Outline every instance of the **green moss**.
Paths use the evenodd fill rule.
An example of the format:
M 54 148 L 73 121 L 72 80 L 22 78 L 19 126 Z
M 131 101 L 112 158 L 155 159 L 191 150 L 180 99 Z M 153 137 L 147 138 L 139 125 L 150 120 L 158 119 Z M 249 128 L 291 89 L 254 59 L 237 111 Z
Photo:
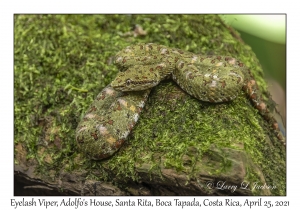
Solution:
M 153 89 L 147 105 L 133 133 L 119 153 L 106 161 L 90 161 L 77 152 L 75 137 L 75 129 L 86 110 L 95 97 L 115 76 L 118 70 L 112 63 L 114 54 L 124 47 L 137 42 L 153 42 L 190 51 L 195 53 L 229 55 L 239 58 L 251 69 L 262 91 L 266 94 L 266 84 L 263 78 L 262 70 L 251 48 L 233 38 L 233 32 L 215 15 L 15 15 L 14 48 L 14 95 L 15 145 L 21 144 L 25 146 L 27 159 L 38 164 L 37 173 L 47 177 L 50 170 L 59 172 L 62 167 L 66 170 L 88 170 L 87 178 L 110 180 L 116 177 L 129 178 L 137 181 L 136 167 L 145 164 L 149 165 L 149 174 L 158 173 L 163 168 L 171 168 L 192 178 L 205 167 L 209 174 L 219 174 L 224 173 L 233 166 L 227 155 L 216 152 L 211 148 L 231 148 L 237 150 L 245 150 L 254 163 L 258 164 L 263 171 L 266 180 L 280 186 L 272 194 L 285 195 L 285 155 L 272 132 L 266 133 L 269 127 L 252 106 L 243 93 L 233 102 L 215 105 L 198 101 L 182 92 L 174 83 L 167 81 Z M 136 23 L 140 25 L 147 31 L 147 36 L 138 36 L 126 35 Z M 206 156 L 219 161 L 220 165 L 201 164 Z M 265 138 L 267 134 L 274 145 L 266 144 Z

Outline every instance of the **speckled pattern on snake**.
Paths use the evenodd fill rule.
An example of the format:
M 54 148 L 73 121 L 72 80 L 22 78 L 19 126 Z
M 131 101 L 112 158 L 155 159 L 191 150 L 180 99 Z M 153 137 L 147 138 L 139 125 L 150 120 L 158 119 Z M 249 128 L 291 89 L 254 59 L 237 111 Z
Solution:
M 230 101 L 236 98 L 241 89 L 245 91 L 254 106 L 260 113 L 273 127 L 279 140 L 285 144 L 283 138 L 279 132 L 277 123 L 270 113 L 266 105 L 263 101 L 257 85 L 249 69 L 241 62 L 234 58 L 226 56 L 213 56 L 199 55 L 173 48 L 168 47 L 161 45 L 149 43 L 150 44 L 139 44 L 127 47 L 116 54 L 115 59 L 115 64 L 119 67 L 120 71 L 116 77 L 109 86 L 102 90 L 90 107 L 82 120 L 79 124 L 76 131 L 76 139 L 81 150 L 91 158 L 99 160 L 110 156 L 116 152 L 124 143 L 130 132 L 137 122 L 152 87 L 156 86 L 163 80 L 167 78 L 171 78 L 186 92 L 199 100 L 214 103 Z

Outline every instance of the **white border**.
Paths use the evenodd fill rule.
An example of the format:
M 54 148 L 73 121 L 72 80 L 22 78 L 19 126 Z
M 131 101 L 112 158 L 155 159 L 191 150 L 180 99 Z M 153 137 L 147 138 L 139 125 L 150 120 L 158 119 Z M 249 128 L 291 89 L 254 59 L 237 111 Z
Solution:
M 263 1 L 259 0 L 245 1 L 226 1 L 222 0 L 206 1 L 193 1 L 187 0 L 183 1 L 167 0 L 132 1 L 130 0 L 118 1 L 114 0 L 104 1 L 90 1 L 86 0 L 81 2 L 73 1 L 31 1 L 13 1 L 0 1 L 0 23 L 1 28 L 0 39 L 1 45 L 0 68 L 1 112 L 1 145 L 0 150 L 2 188 L 0 197 L 1 201 L 0 205 L 4 207 L 9 207 L 13 198 L 13 14 L 16 13 L 222 13 L 287 13 L 287 121 L 287 142 L 287 163 L 288 171 L 287 197 L 264 197 L 263 199 L 274 200 L 290 200 L 290 206 L 299 206 L 298 194 L 296 190 L 299 189 L 299 182 L 296 177 L 299 173 L 299 140 L 297 137 L 300 102 L 299 97 L 299 85 L 300 71 L 298 62 L 299 60 L 299 41 L 300 33 L 299 24 L 300 20 L 298 6 L 295 1 Z M 61 197 L 46 197 L 50 200 L 61 200 Z M 234 199 L 243 201 L 246 197 L 235 197 Z M 111 197 L 103 197 L 109 199 L 116 199 Z M 211 197 L 213 201 L 217 197 Z

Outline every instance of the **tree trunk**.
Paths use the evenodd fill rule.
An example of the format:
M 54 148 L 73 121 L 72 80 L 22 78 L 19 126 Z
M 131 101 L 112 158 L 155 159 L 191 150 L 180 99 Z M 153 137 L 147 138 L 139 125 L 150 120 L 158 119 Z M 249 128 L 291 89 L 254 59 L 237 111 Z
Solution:
M 31 15 L 15 15 L 15 130 L 15 195 L 286 195 L 286 157 L 285 148 L 277 138 L 271 127 L 251 104 L 243 90 L 233 102 L 217 104 L 202 102 L 190 96 L 183 91 L 171 80 L 165 81 L 152 89 L 150 96 L 138 122 L 126 143 L 113 157 L 102 161 L 90 160 L 78 152 L 75 140 L 75 129 L 87 108 L 101 89 L 111 82 L 118 70 L 112 63 L 113 55 L 125 46 L 140 42 L 153 42 L 201 54 L 229 55 L 238 58 L 250 68 L 266 100 L 273 104 L 267 93 L 261 67 L 255 55 L 234 30 L 222 22 L 219 16 L 210 15 Z M 131 32 L 131 24 L 137 24 L 142 27 L 143 33 L 138 30 Z M 257 186 L 268 186 L 261 189 Z

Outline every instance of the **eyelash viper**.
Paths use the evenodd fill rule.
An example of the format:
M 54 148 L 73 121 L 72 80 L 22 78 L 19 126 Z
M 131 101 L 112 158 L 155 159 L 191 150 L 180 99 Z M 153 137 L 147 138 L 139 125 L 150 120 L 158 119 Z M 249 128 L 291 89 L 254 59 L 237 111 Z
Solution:
M 80 149 L 91 158 L 98 160 L 109 157 L 115 153 L 124 143 L 130 132 L 137 122 L 151 89 L 165 79 L 171 78 L 187 93 L 202 101 L 207 101 L 213 103 L 230 101 L 235 99 L 241 89 L 245 91 L 254 106 L 259 112 L 273 127 L 277 137 L 284 144 L 284 140 L 279 131 L 277 122 L 270 114 L 266 104 L 263 101 L 257 85 L 249 69 L 241 62 L 234 58 L 226 56 L 214 56 L 198 55 L 175 48 L 171 48 L 161 45 L 149 43 L 150 44 L 139 44 L 127 47 L 116 54 L 115 59 L 115 64 L 119 67 L 120 71 L 110 85 L 102 90 L 91 105 L 86 114 L 79 124 L 76 131 L 76 139 Z

